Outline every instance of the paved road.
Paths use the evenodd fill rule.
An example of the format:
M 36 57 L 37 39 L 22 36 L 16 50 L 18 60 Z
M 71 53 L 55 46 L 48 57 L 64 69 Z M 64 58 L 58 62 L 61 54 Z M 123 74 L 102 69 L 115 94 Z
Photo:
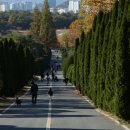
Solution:
M 4 111 L 4 112 L 0 117 L 0 130 L 53 130 L 124 130 L 124 128 L 120 126 L 106 117 L 105 117 L 96 111 L 95 108 L 90 105 L 84 98 L 80 96 L 75 93 L 75 89 L 70 85 L 66 86 L 63 82 L 63 79 L 62 72 L 58 70 L 57 75 L 60 80 L 61 81 L 55 82 L 51 82 L 47 87 L 46 82 L 47 81 L 37 81 L 39 88 L 38 96 L 38 100 L 36 105 L 32 105 L 31 100 L 31 95 L 27 94 L 21 98 L 23 102 L 21 107 L 17 108 L 14 104 Z M 47 92 L 51 86 L 54 92 L 54 95 L 52 100 L 49 99 Z M 53 60 L 57 53 L 54 52 L 55 56 L 53 58 Z

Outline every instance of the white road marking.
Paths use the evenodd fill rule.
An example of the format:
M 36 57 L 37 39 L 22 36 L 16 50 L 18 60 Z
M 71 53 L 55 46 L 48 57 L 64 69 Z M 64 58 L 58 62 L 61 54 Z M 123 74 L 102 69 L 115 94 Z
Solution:
M 2 110 L 2 114 L 1 115 L 10 109 L 15 103 L 16 102 L 13 103 L 3 111 Z
M 50 130 L 51 126 L 51 101 L 50 99 L 49 104 L 48 117 L 46 125 L 46 130 Z
M 13 106 L 15 105 L 15 103 L 14 101 L 11 105 L 1 112 L 0 116 L 1 116 Z M 28 89 L 26 93 L 23 95 L 19 97 L 22 98 L 26 95 L 27 95 L 28 91 L 30 90 Z
M 50 130 L 51 126 L 51 108 L 52 110 L 51 105 L 51 99 L 52 101 L 51 97 L 49 100 L 49 104 L 48 107 L 49 105 L 48 110 L 48 116 L 46 126 L 46 130 Z M 52 83 L 51 81 L 50 87 L 52 87 Z

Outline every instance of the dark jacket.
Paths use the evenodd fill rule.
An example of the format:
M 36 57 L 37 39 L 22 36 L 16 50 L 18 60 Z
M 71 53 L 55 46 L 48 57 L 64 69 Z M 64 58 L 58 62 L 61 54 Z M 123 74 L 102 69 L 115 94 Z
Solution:
M 50 90 L 49 88 L 48 95 L 53 96 L 53 92 L 51 88 Z
M 32 84 L 31 89 L 31 94 L 33 95 L 37 95 L 38 88 L 37 84 Z

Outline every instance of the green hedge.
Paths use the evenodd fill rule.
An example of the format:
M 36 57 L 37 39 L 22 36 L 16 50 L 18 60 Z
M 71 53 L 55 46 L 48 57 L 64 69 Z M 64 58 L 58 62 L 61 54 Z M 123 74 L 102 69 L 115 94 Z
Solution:
M 65 71 L 70 80 L 76 85 L 76 87 L 80 89 L 82 93 L 90 97 L 97 106 L 118 116 L 126 119 L 130 119 L 130 79 L 130 40 L 130 4 L 129 0 L 121 0 L 116 2 L 113 8 L 109 13 L 105 13 L 101 12 L 96 16 L 94 20 L 92 29 L 86 34 L 82 34 L 80 39 L 76 39 L 74 54 L 74 65 L 69 66 L 66 60 L 67 68 Z
M 51 51 L 49 48 L 45 48 L 44 46 L 29 40 L 30 41 L 24 41 L 28 43 L 27 44 L 16 42 L 11 38 L 1 38 L 0 41 L 0 81 L 1 79 L 0 94 L 2 96 L 14 96 L 16 92 L 20 90 L 33 76 L 33 74 L 41 74 L 44 70 L 49 68 L 50 64 L 51 55 Z

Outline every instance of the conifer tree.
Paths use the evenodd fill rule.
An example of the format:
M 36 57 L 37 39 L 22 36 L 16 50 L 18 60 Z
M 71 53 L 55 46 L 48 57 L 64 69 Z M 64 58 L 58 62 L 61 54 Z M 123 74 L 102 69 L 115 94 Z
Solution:
M 84 71 L 83 72 L 84 65 L 84 61 L 83 63 L 84 59 L 84 54 L 85 48 L 85 44 L 84 39 L 85 41 L 85 36 L 84 31 L 82 31 L 80 39 L 80 48 L 79 52 L 80 50 L 79 55 L 79 77 L 81 90 L 83 94 L 85 94 L 84 87 L 84 77 L 83 79 Z
M 89 88 L 89 83 L 88 85 L 89 81 L 90 67 L 90 45 L 92 32 L 91 30 L 90 32 L 88 32 L 86 37 L 85 40 L 85 45 L 84 60 L 84 76 L 83 74 L 84 78 L 84 82 L 85 90 L 85 95 L 86 93 L 89 97 L 88 93 L 89 94 L 88 92 Z
M 120 28 L 116 28 L 118 29 L 117 41 L 116 54 L 116 63 L 115 80 L 115 90 L 116 88 L 115 95 L 116 99 L 115 103 L 116 101 L 115 107 L 116 111 L 115 111 L 118 116 L 121 116 L 126 114 L 125 111 L 125 105 L 124 107 L 125 103 L 124 96 L 127 96 L 125 95 L 127 88 L 126 88 L 127 83 L 125 78 L 127 78 L 125 74 L 126 74 L 125 72 L 127 71 L 125 66 L 127 66 L 127 61 L 126 63 L 128 55 L 129 54 L 124 54 L 126 53 L 126 49 L 128 49 L 128 44 L 127 44 L 125 36 L 126 32 L 126 21 L 125 17 L 124 17 Z
M 39 40 L 40 30 L 40 25 L 41 15 L 40 10 L 39 12 L 37 5 L 34 9 L 33 15 L 32 18 L 31 28 L 30 29 L 31 33 L 35 39 Z
M 106 23 L 105 18 L 106 18 L 106 14 L 103 14 L 102 20 L 100 21 L 99 22 L 100 26 L 99 31 L 100 36 L 99 34 L 98 49 L 98 54 L 97 59 L 98 59 L 97 63 L 98 61 L 97 66 L 97 97 L 98 95 L 97 102 L 97 106 L 101 106 L 102 104 L 103 98 L 103 94 L 102 96 L 103 92 L 102 94 L 103 88 L 102 90 L 103 86 L 102 88 L 103 84 L 103 75 L 101 69 L 102 71 L 101 61 L 102 57 L 103 45 L 103 41 L 105 29 L 106 25 L 105 27 Z
M 91 93 L 90 91 L 92 98 L 92 99 L 96 104 L 96 99 L 97 91 L 96 87 L 98 86 L 96 86 L 97 82 L 97 62 L 98 64 L 97 60 L 98 52 L 98 47 L 99 33 L 99 28 L 100 24 L 99 24 L 102 19 L 103 14 L 101 11 L 97 17 L 96 21 L 95 26 L 93 29 L 93 34 L 91 49 L 91 59 L 90 64 L 91 68 L 90 71 L 91 69 L 90 73 L 90 77 L 89 86 L 91 86 L 91 91 L 90 89 Z
M 74 82 L 77 88 L 78 86 L 78 81 L 77 80 L 79 75 L 78 70 L 78 54 L 79 42 L 79 38 L 77 38 L 75 42 L 75 48 L 74 61 L 74 66 L 75 64 L 74 69 L 74 73 L 75 71 L 74 76 Z
M 106 71 L 105 88 L 105 94 L 106 92 L 104 99 L 104 108 L 109 111 L 113 111 L 111 112 L 115 113 L 115 106 L 114 108 L 115 102 L 115 90 L 113 86 L 115 83 L 115 70 L 114 72 L 116 64 L 115 61 L 115 52 L 117 43 L 116 40 L 116 31 L 117 21 L 117 17 L 116 17 L 118 14 L 118 2 L 116 2 L 113 9 L 111 13 L 109 13 L 109 26 L 108 35 L 107 39 L 108 38 L 106 42 L 108 42 L 106 63 Z
M 56 46 L 53 44 L 56 44 L 56 30 L 54 26 L 53 19 L 49 8 L 48 1 L 49 0 L 45 0 L 44 3 L 42 10 L 41 17 L 40 33 L 40 39 L 42 42 L 42 43 L 47 45 L 48 46 Z

